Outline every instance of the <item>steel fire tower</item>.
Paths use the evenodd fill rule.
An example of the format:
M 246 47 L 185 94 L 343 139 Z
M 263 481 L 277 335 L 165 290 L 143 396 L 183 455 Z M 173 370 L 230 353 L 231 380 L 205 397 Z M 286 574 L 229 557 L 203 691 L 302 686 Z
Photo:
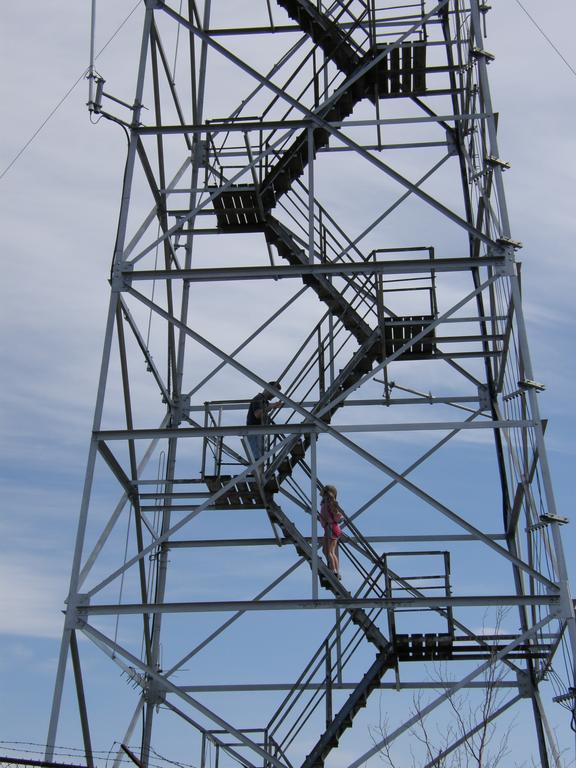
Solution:
M 129 137 L 100 378 L 48 740 L 55 745 L 68 659 L 89 766 L 94 744 L 125 743 L 145 767 L 159 751 L 195 765 L 319 768 L 324 765 L 359 766 L 380 750 L 400 748 L 424 714 L 441 728 L 458 693 L 495 704 L 483 718 L 497 724 L 515 710 L 532 718 L 533 751 L 544 767 L 563 764 L 546 713 L 552 698 L 540 685 L 567 662 L 568 675 L 556 700 L 573 709 L 576 627 L 561 539 L 562 518 L 555 508 L 537 400 L 542 387 L 532 370 L 522 311 L 517 235 L 509 223 L 502 179 L 509 164 L 500 153 L 487 73 L 492 57 L 482 38 L 489 8 L 475 0 L 252 0 L 146 0 L 134 98 L 114 92 L 114 74 L 91 72 L 89 110 L 124 126 Z M 92 679 L 80 633 L 107 662 L 109 697 L 125 716 L 116 733 L 102 732 L 90 703 Z M 322 487 L 335 483 L 343 516 L 340 578 L 325 565 L 318 514 Z M 245 425 L 249 400 L 266 389 L 281 406 L 266 425 Z M 483 724 L 470 722 L 443 746 L 445 755 L 462 748 Z M 255 460 L 247 437 L 263 436 L 264 454 Z

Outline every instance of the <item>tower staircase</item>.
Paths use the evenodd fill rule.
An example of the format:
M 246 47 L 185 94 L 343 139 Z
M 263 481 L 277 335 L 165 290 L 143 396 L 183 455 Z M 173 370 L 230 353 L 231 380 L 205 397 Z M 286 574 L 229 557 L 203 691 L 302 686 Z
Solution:
M 307 0 L 278 0 L 279 4 L 345 77 L 335 92 L 311 111 L 327 123 L 342 123 L 366 97 L 376 104 L 380 98 L 423 95 L 426 91 L 426 42 L 411 41 L 392 48 L 385 56 L 372 39 L 366 47 L 359 44 L 352 33 L 361 26 L 362 18 L 342 26 Z M 242 505 L 243 492 L 254 498 L 259 494 L 271 521 L 311 567 L 316 562 L 319 584 L 341 601 L 351 620 L 376 650 L 376 656 L 358 684 L 335 715 L 328 720 L 326 728 L 302 764 L 302 768 L 323 768 L 326 758 L 335 747 L 387 670 L 396 667 L 397 656 L 393 646 L 363 609 L 345 606 L 353 597 L 337 576 L 316 555 L 311 545 L 277 503 L 275 494 L 303 461 L 310 444 L 310 435 L 288 437 L 265 468 L 260 483 L 235 488 L 230 498 L 230 506 Z M 299 237 L 271 212 L 301 179 L 312 157 L 328 146 L 330 131 L 317 126 L 311 130 L 312 142 L 307 128 L 301 131 L 275 155 L 276 159 L 253 184 L 233 185 L 213 196 L 213 204 L 219 230 L 223 233 L 262 231 L 269 247 L 274 247 L 282 259 L 294 266 L 309 265 L 308 256 Z M 358 348 L 319 398 L 310 414 L 328 423 L 344 402 L 337 397 L 343 392 L 351 390 L 376 363 L 408 344 L 399 359 L 419 359 L 432 357 L 435 351 L 433 331 L 414 345 L 409 345 L 410 339 L 424 330 L 434 317 L 426 316 L 399 319 L 397 327 L 368 322 L 366 316 L 371 310 L 375 318 L 376 294 L 372 295 L 367 314 L 362 311 L 361 302 L 365 297 L 360 284 L 351 277 L 347 284 L 355 292 L 351 300 L 324 275 L 305 274 L 302 279 L 327 307 L 329 312 L 356 341 Z M 212 484 L 214 490 L 231 478 L 222 477 Z M 333 5 L 344 12 L 350 3 L 337 3 Z M 378 63 L 369 66 L 377 56 Z
M 338 746 L 341 737 L 347 729 L 351 727 L 355 716 L 366 704 L 369 696 L 378 685 L 381 678 L 386 670 L 392 666 L 388 657 L 384 654 L 380 653 L 342 707 L 303 762 L 301 768 L 323 768 L 326 759 L 332 750 Z
M 352 34 L 367 27 L 366 9 L 355 19 L 350 10 L 350 3 L 337 2 L 331 7 L 332 17 L 307 0 L 277 0 L 289 15 L 345 76 L 345 80 L 331 97 L 316 107 L 315 114 L 328 122 L 340 122 L 350 115 L 360 101 L 368 97 L 376 103 L 381 95 L 412 95 L 425 91 L 425 65 L 426 45 L 418 41 L 402 44 L 383 56 L 374 36 L 360 45 Z M 280 257 L 294 265 L 307 265 L 309 259 L 293 233 L 270 212 L 301 177 L 310 159 L 308 131 L 304 129 L 282 153 L 280 158 L 265 174 L 261 181 L 252 185 L 232 185 L 213 197 L 213 204 L 219 230 L 223 232 L 262 231 L 269 246 L 274 246 Z M 329 310 L 356 339 L 361 347 L 312 413 L 322 412 L 322 418 L 328 423 L 336 407 L 331 409 L 326 405 L 334 395 L 351 387 L 387 354 L 396 352 L 431 322 L 432 315 L 399 319 L 399 325 L 388 327 L 374 331 L 361 314 L 325 276 L 303 275 L 303 282 L 312 288 Z M 295 437 L 288 441 L 289 445 L 271 465 L 267 473 L 265 486 L 268 493 L 277 490 L 305 454 L 309 444 L 309 437 Z M 400 355 L 400 359 L 429 358 L 435 351 L 432 332 Z M 329 131 L 317 127 L 313 132 L 313 155 L 328 144 Z M 378 56 L 378 62 L 373 67 L 365 66 Z M 346 19 L 346 24 L 338 24 L 339 19 Z
M 380 631 L 365 611 L 360 608 L 346 608 L 350 616 L 351 622 L 361 629 L 365 637 L 377 650 L 377 656 L 367 671 L 334 717 L 330 719 L 324 732 L 303 763 L 301 768 L 322 768 L 329 753 L 337 746 L 341 737 L 346 730 L 351 727 L 355 716 L 366 704 L 369 696 L 378 685 L 385 672 L 395 667 L 397 658 L 392 644 Z M 272 497 L 268 495 L 266 507 L 271 520 L 279 527 L 283 534 L 294 546 L 298 554 L 312 566 L 313 558 L 313 548 Z M 320 584 L 339 598 L 351 600 L 353 596 L 344 586 L 338 576 L 318 558 L 317 563 Z M 355 536 L 360 540 L 362 547 L 371 548 L 355 528 Z M 369 577 L 366 581 L 369 592 L 377 581 Z M 378 560 L 377 554 L 373 553 L 372 559 Z
M 341 122 L 351 115 L 357 104 L 368 97 L 375 105 L 380 98 L 421 96 L 426 92 L 426 45 L 424 41 L 403 42 L 384 55 L 375 38 L 367 41 L 367 50 L 354 41 L 351 32 L 367 24 L 365 13 L 359 18 L 350 17 L 349 29 L 346 33 L 338 23 L 307 0 L 277 0 L 290 16 L 346 77 L 333 95 L 313 110 L 316 116 L 328 122 Z M 281 158 L 267 173 L 258 186 L 242 185 L 232 186 L 215 197 L 213 203 L 221 231 L 236 231 L 240 228 L 264 223 L 264 218 L 303 173 L 309 161 L 308 130 L 303 130 L 283 152 Z M 330 133 L 321 127 L 313 130 L 313 155 L 328 145 Z M 334 3 L 343 15 L 350 3 Z

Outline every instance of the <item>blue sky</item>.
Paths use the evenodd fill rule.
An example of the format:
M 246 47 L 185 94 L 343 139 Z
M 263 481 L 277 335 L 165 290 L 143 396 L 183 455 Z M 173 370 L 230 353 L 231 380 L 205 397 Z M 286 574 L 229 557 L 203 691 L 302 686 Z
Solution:
M 85 105 L 87 94 L 81 83 L 0 182 L 4 276 L 2 287 L 2 443 L 2 495 L 0 579 L 0 679 L 9 696 L 2 696 L 0 739 L 9 742 L 44 742 L 66 591 L 90 429 L 108 295 L 107 278 L 114 239 L 125 148 L 123 134 L 108 124 L 90 125 Z M 496 0 L 488 17 L 487 46 L 497 56 L 489 69 L 494 106 L 500 114 L 499 138 L 502 155 L 513 167 L 504 175 L 514 238 L 522 241 L 524 303 L 536 377 L 548 386 L 540 398 L 542 414 L 549 419 L 547 442 L 560 515 L 572 516 L 575 420 L 572 405 L 574 375 L 574 196 L 576 165 L 574 158 L 575 78 L 515 1 Z M 88 59 L 89 4 L 47 0 L 40 9 L 30 0 L 0 8 L 1 99 L 8 117 L 1 123 L 0 174 L 84 69 Z M 113 82 L 114 91 L 130 99 L 140 16 L 137 11 L 98 61 L 97 68 Z M 561 0 L 545 10 L 536 0 L 526 0 L 523 4 L 570 60 L 576 12 L 572 3 Z M 109 706 L 107 684 L 99 679 L 101 656 L 86 648 L 87 665 L 94 670 L 92 701 L 102 716 L 99 734 L 110 733 L 129 688 L 119 695 L 118 708 Z M 100 47 L 135 6 L 131 0 L 99 4 L 98 37 Z M 79 745 L 68 691 L 62 730 L 62 744 Z M 569 743 L 568 722 L 562 709 L 557 720 L 561 743 Z M 572 524 L 563 529 L 567 555 L 574 551 L 575 537 Z M 398 461 L 409 463 L 413 446 L 396 446 Z M 342 473 L 347 501 L 354 503 L 354 483 Z M 468 490 L 455 484 L 450 492 L 456 504 Z M 326 461 L 327 471 L 338 471 L 338 457 Z M 232 561 L 226 564 L 228 578 L 238 571 Z M 111 748 L 103 736 L 97 748 Z

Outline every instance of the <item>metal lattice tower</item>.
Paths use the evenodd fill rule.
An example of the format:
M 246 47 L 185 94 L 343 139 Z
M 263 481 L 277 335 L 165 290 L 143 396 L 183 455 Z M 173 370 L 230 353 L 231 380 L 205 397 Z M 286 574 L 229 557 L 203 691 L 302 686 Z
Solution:
M 410 735 L 412 697 L 434 689 L 422 708 L 441 725 L 451 694 L 499 692 L 494 721 L 519 708 L 533 713 L 535 749 L 543 766 L 562 765 L 539 690 L 560 654 L 574 659 L 576 625 L 546 455 L 523 318 L 516 241 L 511 237 L 488 73 L 482 26 L 487 9 L 476 1 L 271 0 L 247 3 L 146 0 L 136 90 L 131 104 L 92 71 L 89 109 L 124 125 L 129 135 L 102 364 L 48 743 L 55 744 L 67 661 L 71 657 L 88 765 L 98 725 L 85 702 L 90 680 L 80 661 L 78 632 L 109 657 L 119 687 L 135 696 L 118 733 L 104 736 L 128 744 L 146 766 L 169 718 L 184 729 L 183 754 L 204 767 L 211 748 L 223 764 L 316 768 L 328 763 L 355 766 Z M 323 562 L 318 515 L 320 492 L 325 483 L 336 483 L 344 516 L 340 580 Z M 245 426 L 245 415 L 252 396 L 268 388 L 282 406 L 266 426 Z M 368 728 L 383 710 L 387 724 L 369 750 Z M 263 434 L 266 453 L 254 463 L 247 438 Z M 574 680 L 568 678 L 563 703 L 573 704 Z M 445 748 L 459 749 L 466 733 Z

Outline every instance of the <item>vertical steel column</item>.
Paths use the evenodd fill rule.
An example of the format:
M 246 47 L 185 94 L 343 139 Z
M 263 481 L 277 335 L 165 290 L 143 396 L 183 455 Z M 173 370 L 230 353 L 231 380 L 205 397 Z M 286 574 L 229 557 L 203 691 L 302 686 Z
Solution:
M 327 729 L 331 724 L 333 719 L 332 696 L 332 669 L 331 650 L 329 641 L 326 641 L 325 646 L 325 677 L 326 714 L 325 719 Z
M 177 427 L 182 417 L 182 389 L 186 341 L 186 334 L 182 326 L 186 326 L 188 318 L 190 289 L 190 281 L 183 281 L 180 317 L 181 326 L 179 336 L 175 379 L 173 383 L 172 426 Z M 145 725 L 142 738 L 141 757 L 143 764 L 148 766 L 154 716 L 156 703 L 153 698 L 145 704 Z M 193 148 L 193 159 L 191 177 L 190 211 L 196 207 L 197 189 L 202 152 L 201 136 L 195 134 Z M 172 494 L 178 443 L 174 437 L 169 441 L 166 471 L 165 498 L 168 508 L 172 505 Z M 158 574 L 156 588 L 155 602 L 162 603 L 165 597 L 169 543 L 165 542 L 161 546 L 158 558 Z M 202 46 L 197 101 L 194 105 L 195 118 L 201 123 L 205 87 L 207 46 L 204 40 Z M 151 662 L 155 669 L 159 669 L 160 640 L 163 614 L 159 613 L 154 616 L 151 647 L 152 655 Z M 191 268 L 194 239 L 192 229 L 195 218 L 192 218 L 186 240 L 185 259 L 185 269 Z M 164 508 L 161 535 L 171 528 L 171 512 Z M 210 18 L 211 0 L 206 0 L 203 26 L 208 29 Z M 194 58 L 194 50 L 191 45 L 190 55 L 193 81 L 196 64 Z
M 481 106 L 487 114 L 486 124 L 488 129 L 491 156 L 500 158 L 497 136 L 496 124 L 487 74 L 487 64 L 485 56 L 481 55 L 478 58 L 478 69 L 480 81 Z M 501 237 L 510 238 L 510 226 L 502 176 L 502 168 L 497 165 L 493 170 L 502 226 Z M 470 5 L 472 20 L 472 27 L 475 43 L 478 51 L 483 51 L 484 47 L 479 6 L 479 0 L 471 0 Z
M 550 524 L 554 548 L 561 605 L 562 617 L 565 622 L 572 654 L 572 686 L 576 688 L 576 614 L 572 597 L 566 560 L 561 536 L 559 523 L 554 520 L 557 515 L 557 511 L 544 437 L 536 391 L 531 387 L 526 393 L 528 398 L 533 419 L 536 423 L 534 431 L 539 461 L 542 469 L 542 478 L 547 505 L 552 520 Z M 533 380 L 534 376 L 525 325 L 521 299 L 521 294 L 518 275 L 513 274 L 511 278 L 512 299 L 517 319 L 520 352 L 526 376 L 529 380 Z M 538 706 L 537 710 L 540 715 L 542 710 Z
M 314 130 L 313 125 L 309 124 L 307 128 L 308 171 L 308 235 L 309 239 L 308 248 L 308 260 L 310 264 L 314 263 L 314 171 Z
M 93 481 L 97 450 L 97 444 L 93 436 L 90 444 L 73 559 L 64 631 L 60 651 L 47 738 L 46 760 L 52 760 L 57 731 L 71 630 L 76 627 L 76 611 L 79 597 L 77 592 L 91 490 Z M 126 164 L 117 235 L 114 254 L 112 281 L 112 290 L 110 299 L 93 424 L 93 433 L 100 429 L 116 312 L 122 283 L 122 278 L 120 273 L 137 147 L 139 138 L 134 128 L 131 133 Z M 138 126 L 142 105 L 142 97 L 151 26 L 155 0 L 146 0 L 146 7 L 140 51 L 140 56 L 133 112 L 133 125 Z
M 71 634 L 70 645 L 78 702 L 86 761 L 88 768 L 94 768 L 94 764 L 90 733 L 89 722 L 85 699 L 81 668 L 76 633 L 74 629 Z
M 45 761 L 52 761 L 54 752 L 68 653 L 72 631 L 76 628 L 77 620 L 76 612 L 78 601 L 78 588 L 80 568 L 87 522 L 87 518 L 97 453 L 97 443 L 93 436 L 90 444 L 74 552 L 63 634 L 60 649 L 47 738 L 47 746 L 45 754 Z M 110 300 L 102 359 L 93 425 L 93 431 L 97 430 L 101 422 L 106 383 L 118 297 L 118 292 L 112 292 Z
M 311 519 L 311 535 L 312 557 L 312 599 L 318 599 L 318 536 L 317 513 L 317 435 L 314 433 L 310 433 L 311 465 L 311 507 L 310 511 Z

